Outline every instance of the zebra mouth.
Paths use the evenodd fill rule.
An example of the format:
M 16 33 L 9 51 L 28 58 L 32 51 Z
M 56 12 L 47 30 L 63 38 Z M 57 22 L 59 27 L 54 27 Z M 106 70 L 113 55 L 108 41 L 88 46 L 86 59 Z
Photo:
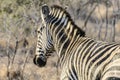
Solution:
M 40 67 L 44 67 L 46 65 L 47 61 L 46 55 L 45 57 L 43 54 L 38 55 L 40 56 L 36 55 L 33 60 L 34 64 L 35 64 Z

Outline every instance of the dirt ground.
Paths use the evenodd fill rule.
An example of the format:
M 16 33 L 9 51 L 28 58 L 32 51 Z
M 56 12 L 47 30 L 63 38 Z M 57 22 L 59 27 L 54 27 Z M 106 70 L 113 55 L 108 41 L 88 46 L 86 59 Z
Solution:
M 64 9 L 66 6 L 66 9 L 70 14 L 75 23 L 80 27 L 86 31 L 86 35 L 91 38 L 98 40 L 106 41 L 108 42 L 112 42 L 114 33 L 113 28 L 115 28 L 115 36 L 114 41 L 119 44 L 120 44 L 120 8 L 119 3 L 120 5 L 120 0 L 115 0 L 117 1 L 111 0 L 106 0 L 112 2 L 113 4 L 114 5 L 105 7 L 107 3 L 102 2 L 98 3 L 98 5 L 95 9 L 94 11 L 88 19 L 88 17 L 92 11 L 93 6 L 94 8 L 93 2 L 99 2 L 99 1 L 95 0 L 91 2 L 92 0 L 0 0 L 0 80 L 10 80 L 59 80 L 60 73 L 60 69 L 57 66 L 57 57 L 54 52 L 53 55 L 48 58 L 47 66 L 40 68 L 33 64 L 33 58 L 35 54 L 35 49 L 37 37 L 35 32 L 40 25 L 39 19 L 41 19 L 39 10 L 40 6 L 44 1 L 51 5 L 52 4 L 60 4 Z M 88 1 L 91 3 L 89 5 L 83 5 L 87 3 L 85 2 Z M 16 49 L 16 40 L 18 40 L 18 46 Z M 86 27 L 84 27 L 86 20 L 87 22 Z M 114 25 L 114 19 L 115 17 L 116 22 Z M 28 1 L 33 1 L 29 3 Z M 101 1 L 105 1 L 103 0 L 99 0 Z M 39 2 L 40 4 L 37 3 Z M 107 22 L 108 19 L 108 24 Z
M 12 80 L 22 80 L 20 79 L 25 80 L 58 80 L 59 72 L 58 74 L 58 69 L 56 65 L 57 57 L 54 52 L 53 55 L 48 58 L 48 61 L 46 66 L 41 68 L 40 68 L 35 65 L 34 65 L 33 61 L 34 53 L 35 48 L 24 48 L 19 46 L 19 49 L 18 47 L 14 60 L 12 65 L 12 62 L 14 54 L 15 43 L 14 45 L 12 45 L 10 44 L 9 50 L 8 54 L 10 54 L 10 59 L 7 54 L 7 49 L 9 49 L 5 47 L 6 45 L 6 44 L 5 40 L 1 40 L 0 43 L 0 80 L 7 80 L 11 77 Z M 10 75 L 8 78 L 8 74 L 10 74 Z M 34 45 L 32 47 L 36 45 L 34 43 Z

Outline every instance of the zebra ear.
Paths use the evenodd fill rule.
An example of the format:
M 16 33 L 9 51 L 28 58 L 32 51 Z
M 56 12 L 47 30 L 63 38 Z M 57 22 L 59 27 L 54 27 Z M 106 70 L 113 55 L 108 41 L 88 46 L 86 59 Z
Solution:
M 42 12 L 44 15 L 48 15 L 49 13 L 49 7 L 47 5 L 43 5 L 42 8 Z

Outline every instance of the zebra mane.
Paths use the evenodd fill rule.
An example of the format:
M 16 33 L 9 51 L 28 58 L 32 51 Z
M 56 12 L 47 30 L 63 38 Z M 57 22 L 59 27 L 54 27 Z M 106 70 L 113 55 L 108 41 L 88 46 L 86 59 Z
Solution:
M 66 15 L 71 22 L 74 27 L 75 28 L 79 30 L 77 33 L 77 34 L 81 34 L 79 35 L 84 37 L 85 35 L 85 31 L 83 30 L 75 24 L 75 23 L 68 12 L 66 11 L 67 10 L 57 5 L 53 5 L 52 7 L 51 5 L 51 9 L 55 8 L 53 9 L 59 9 L 59 10 L 64 12 L 65 15 L 66 13 Z

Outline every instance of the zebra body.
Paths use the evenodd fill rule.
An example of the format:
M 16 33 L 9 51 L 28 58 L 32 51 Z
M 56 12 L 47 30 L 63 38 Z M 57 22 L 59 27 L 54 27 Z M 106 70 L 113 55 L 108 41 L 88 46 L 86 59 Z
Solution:
M 47 5 L 43 5 L 42 8 L 41 15 L 43 23 L 45 27 L 45 29 L 49 34 L 46 35 L 53 38 L 46 39 L 48 43 L 47 43 L 43 41 L 40 42 L 48 44 L 49 42 L 54 48 L 56 52 L 59 57 L 59 62 L 62 70 L 60 80 L 120 80 L 120 45 L 116 44 L 113 43 L 109 44 L 105 42 L 96 41 L 92 39 L 85 36 L 85 32 L 82 29 L 75 25 L 75 24 L 68 13 L 64 9 L 60 7 L 55 5 L 51 7 L 48 7 Z M 35 54 L 38 56 L 37 58 L 36 56 L 34 60 L 35 64 L 40 64 L 39 60 L 38 62 L 40 52 L 39 54 Z M 45 54 L 47 53 L 46 49 L 45 51 L 44 49 Z M 42 37 L 44 36 L 42 35 L 41 35 Z M 45 47 L 44 45 L 43 47 Z

